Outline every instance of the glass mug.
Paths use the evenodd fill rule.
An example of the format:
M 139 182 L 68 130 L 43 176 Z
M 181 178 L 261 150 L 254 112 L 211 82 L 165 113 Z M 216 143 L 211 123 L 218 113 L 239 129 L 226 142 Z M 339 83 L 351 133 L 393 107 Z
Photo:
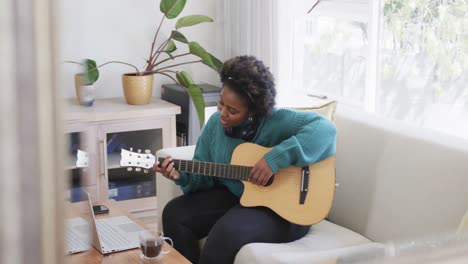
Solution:
M 154 261 L 159 259 L 162 255 L 167 254 L 172 250 L 163 251 L 162 248 L 165 240 L 166 241 L 170 242 L 171 247 L 173 247 L 173 242 L 171 238 L 163 236 L 163 232 L 147 230 L 139 231 L 140 249 L 141 249 L 140 258 L 146 262 Z

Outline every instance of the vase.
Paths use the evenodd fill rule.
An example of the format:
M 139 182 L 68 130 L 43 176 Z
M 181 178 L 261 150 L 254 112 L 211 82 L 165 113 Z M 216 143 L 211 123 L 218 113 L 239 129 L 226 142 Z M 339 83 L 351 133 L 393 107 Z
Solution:
M 153 75 L 148 75 L 138 76 L 134 74 L 122 74 L 122 83 L 124 92 L 124 96 L 127 104 L 134 105 L 144 105 L 149 103 L 152 96 L 153 82 Z
M 94 102 L 95 96 L 95 88 L 94 84 L 84 84 L 82 81 L 82 77 L 80 74 L 76 74 L 75 77 L 75 88 L 76 96 L 80 105 L 87 106 L 92 106 Z

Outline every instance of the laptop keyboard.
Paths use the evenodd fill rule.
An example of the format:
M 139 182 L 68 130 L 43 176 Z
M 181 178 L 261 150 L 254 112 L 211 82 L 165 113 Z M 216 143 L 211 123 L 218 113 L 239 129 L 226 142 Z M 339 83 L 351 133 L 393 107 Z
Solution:
M 71 227 L 65 226 L 66 247 L 66 252 L 76 252 L 83 251 L 89 248 L 90 247 L 83 237 L 79 237 L 76 233 Z
M 99 233 L 99 237 L 101 242 L 101 246 L 105 249 L 108 250 L 123 249 L 127 249 L 135 246 L 131 241 L 127 239 L 124 235 L 117 230 L 115 228 L 104 221 L 96 221 L 97 228 Z

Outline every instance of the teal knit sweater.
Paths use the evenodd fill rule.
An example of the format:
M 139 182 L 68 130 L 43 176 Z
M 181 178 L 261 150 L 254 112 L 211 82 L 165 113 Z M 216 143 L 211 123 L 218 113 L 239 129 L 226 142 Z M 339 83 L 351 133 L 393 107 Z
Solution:
M 292 165 L 303 166 L 320 161 L 334 154 L 336 150 L 336 129 L 333 123 L 313 112 L 301 112 L 285 109 L 274 108 L 271 114 L 264 118 L 261 122 L 252 143 L 271 148 L 264 156 L 273 172 L 277 172 L 281 168 L 285 168 Z M 225 135 L 224 129 L 220 122 L 220 113 L 218 112 L 211 116 L 197 142 L 193 160 L 229 164 L 234 148 L 245 141 L 239 138 L 233 138 Z M 180 172 L 180 178 L 174 182 L 182 188 L 184 193 L 206 190 L 218 185 L 224 185 L 234 194 L 239 197 L 243 194 L 243 184 L 238 180 L 227 179 L 196 174 Z

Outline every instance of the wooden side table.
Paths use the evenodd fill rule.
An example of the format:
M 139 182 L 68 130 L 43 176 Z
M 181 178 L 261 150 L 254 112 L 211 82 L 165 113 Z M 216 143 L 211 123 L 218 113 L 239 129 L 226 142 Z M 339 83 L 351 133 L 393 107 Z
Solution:
M 108 254 L 104 256 L 94 248 L 87 251 L 66 256 L 67 263 L 73 263 L 80 264 L 84 263 L 91 264 L 95 263 L 100 264 L 122 263 L 129 264 L 141 264 L 139 256 L 140 252 L 140 248 Z M 142 223 L 125 210 L 120 207 L 115 201 L 111 200 L 102 201 L 98 204 L 102 204 L 106 206 L 110 209 L 108 214 L 96 215 L 97 219 L 124 215 L 128 217 L 144 228 L 145 228 L 144 224 Z M 157 263 L 160 264 L 186 264 L 190 262 L 173 247 L 170 252 L 162 257 Z M 68 211 L 67 214 L 68 217 L 75 217 L 80 215 L 80 203 L 86 203 L 87 201 L 76 203 L 68 203 L 67 206 Z M 163 250 L 169 250 L 171 246 L 165 242 Z

